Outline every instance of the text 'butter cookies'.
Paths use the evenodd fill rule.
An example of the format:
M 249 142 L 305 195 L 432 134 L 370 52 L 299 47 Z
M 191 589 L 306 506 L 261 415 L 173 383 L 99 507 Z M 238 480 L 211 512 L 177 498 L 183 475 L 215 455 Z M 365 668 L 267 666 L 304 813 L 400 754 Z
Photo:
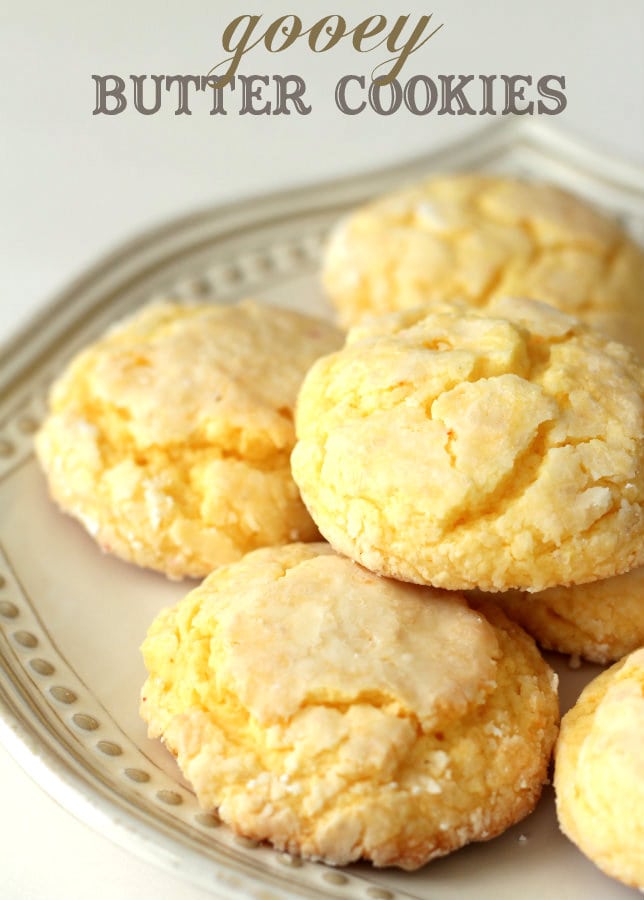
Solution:
M 236 306 L 153 304 L 122 323 L 74 358 L 50 391 L 50 414 L 36 437 L 36 450 L 48 479 L 51 494 L 62 509 L 79 519 L 104 550 L 173 577 L 200 576 L 258 546 L 316 539 L 317 531 L 302 503 L 290 473 L 289 457 L 294 441 L 293 410 L 299 385 L 311 362 L 340 344 L 340 334 L 327 323 L 296 313 L 247 301 Z
M 336 549 L 380 574 L 451 589 L 536 590 L 610 577 L 644 563 L 644 371 L 631 351 L 594 333 L 569 316 L 541 303 L 516 299 L 497 302 L 486 315 L 448 304 L 389 314 L 350 332 L 344 349 L 319 360 L 305 378 L 296 407 L 297 442 L 291 458 L 293 474 L 303 498 L 322 534 Z
M 278 849 L 340 865 L 365 857 L 378 865 L 413 869 L 468 842 L 490 839 L 533 810 L 545 780 L 558 721 L 556 680 L 529 637 L 494 607 L 470 608 L 462 596 L 383 579 L 333 552 L 327 544 L 299 544 L 255 551 L 238 562 L 217 570 L 175 607 L 160 614 L 150 628 L 142 649 L 149 676 L 142 692 L 141 711 L 152 737 L 161 737 L 192 784 L 200 802 L 242 835 L 271 842 Z

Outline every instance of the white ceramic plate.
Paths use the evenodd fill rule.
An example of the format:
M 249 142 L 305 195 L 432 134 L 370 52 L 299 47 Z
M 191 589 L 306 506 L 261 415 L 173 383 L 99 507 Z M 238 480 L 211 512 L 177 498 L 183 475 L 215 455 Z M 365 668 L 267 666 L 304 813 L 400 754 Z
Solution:
M 550 788 L 533 815 L 491 843 L 468 847 L 415 873 L 379 872 L 364 864 L 339 871 L 300 861 L 234 837 L 211 816 L 203 814 L 172 760 L 159 744 L 149 741 L 137 713 L 139 690 L 145 675 L 138 648 L 157 610 L 178 600 L 188 588 L 103 555 L 78 525 L 58 512 L 48 500 L 44 481 L 34 460 L 31 436 L 43 413 L 47 386 L 72 353 L 98 335 L 106 325 L 147 301 L 162 296 L 230 302 L 247 295 L 314 313 L 326 310 L 316 279 L 320 250 L 330 225 L 350 207 L 377 193 L 432 171 L 473 168 L 545 178 L 558 182 L 618 214 L 636 236 L 644 236 L 644 172 L 623 164 L 616 164 L 547 131 L 513 124 L 480 134 L 444 152 L 376 174 L 205 211 L 163 227 L 126 246 L 86 274 L 2 351 L 0 383 L 0 738 L 26 770 L 67 809 L 114 841 L 224 898 L 327 897 L 384 900 L 407 896 L 423 900 L 531 898 L 625 898 L 635 893 L 606 878 L 558 833 Z M 570 669 L 565 658 L 553 659 L 562 676 L 562 704 L 566 709 L 597 668 Z

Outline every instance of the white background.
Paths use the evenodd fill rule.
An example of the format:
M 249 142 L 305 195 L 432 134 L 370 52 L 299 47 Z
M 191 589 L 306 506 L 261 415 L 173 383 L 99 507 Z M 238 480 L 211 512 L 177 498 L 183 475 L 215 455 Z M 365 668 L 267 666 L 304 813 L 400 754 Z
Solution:
M 386 165 L 441 146 L 494 121 L 488 117 L 417 117 L 403 110 L 388 118 L 367 112 L 348 118 L 334 106 L 334 84 L 343 73 L 367 74 L 388 56 L 382 49 L 360 56 L 347 41 L 318 56 L 302 43 L 276 56 L 259 47 L 250 52 L 239 70 L 246 74 L 297 73 L 306 80 L 310 116 L 239 116 L 236 99 L 225 117 L 210 117 L 205 99 L 194 103 L 192 116 L 175 116 L 171 97 L 158 114 L 144 118 L 131 109 L 116 117 L 94 116 L 94 74 L 200 74 L 224 58 L 220 36 L 227 22 L 242 12 L 262 13 L 266 23 L 282 14 L 298 12 L 306 26 L 337 9 L 319 1 L 257 2 L 251 8 L 194 0 L 165 5 L 149 0 L 46 2 L 0 0 L 0 248 L 0 342 L 7 339 L 90 262 L 146 227 L 179 214 L 230 199 Z M 410 0 L 403 10 L 415 16 L 431 12 L 443 29 L 408 61 L 403 74 L 487 74 L 566 75 L 568 108 L 548 123 L 592 145 L 644 166 L 644 2 L 640 0 L 540 0 L 491 0 L 487 3 L 447 0 L 424 4 Z M 192 900 L 206 896 L 120 850 L 61 810 L 0 749 L 0 866 L 3 899 L 68 900 L 172 897 L 176 900 Z M 335 5 L 352 27 L 365 16 L 382 12 L 393 20 L 401 11 L 391 0 L 346 2 Z

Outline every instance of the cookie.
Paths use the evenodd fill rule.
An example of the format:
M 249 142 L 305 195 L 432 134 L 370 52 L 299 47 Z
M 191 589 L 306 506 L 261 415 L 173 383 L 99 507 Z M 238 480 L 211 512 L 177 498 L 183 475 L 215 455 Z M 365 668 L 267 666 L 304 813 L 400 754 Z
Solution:
M 153 304 L 122 323 L 74 358 L 50 391 L 50 413 L 36 439 L 37 453 L 48 479 L 51 494 L 62 509 L 79 520 L 105 551 L 175 578 L 206 575 L 214 566 L 240 558 L 245 552 L 261 546 L 320 538 L 304 507 L 290 473 L 289 456 L 294 443 L 293 408 L 301 380 L 314 359 L 340 345 L 340 333 L 326 323 L 296 313 L 247 301 L 236 306 Z
M 575 706 L 564 716 L 557 746 L 554 783 L 558 818 L 563 832 L 605 873 L 641 890 L 644 884 L 644 647 L 631 654 L 597 677 L 585 688 Z
M 296 409 L 297 442 L 290 461 L 304 501 L 324 537 L 338 550 L 379 574 L 450 589 L 536 590 L 612 577 L 644 563 L 644 372 L 631 350 L 596 335 L 569 316 L 539 302 L 500 299 L 487 314 L 441 304 L 439 312 L 424 308 L 395 313 L 350 332 L 344 348 L 316 362 L 303 382 Z
M 523 627 L 545 649 L 578 656 L 595 663 L 609 664 L 644 645 L 644 567 L 640 566 L 627 573 L 587 584 L 567 587 L 554 587 L 542 592 L 531 594 L 509 590 L 489 597 L 514 621 Z
M 362 207 L 338 224 L 325 252 L 323 282 L 345 325 L 355 325 L 365 313 L 378 313 L 411 307 L 436 300 L 460 298 L 481 309 L 492 299 L 503 296 L 526 296 L 541 300 L 581 318 L 608 335 L 644 353 L 642 298 L 644 294 L 644 252 L 616 222 L 584 201 L 552 185 L 481 175 L 455 175 L 424 181 Z
M 176 606 L 161 613 L 151 626 L 142 649 L 149 676 L 142 690 L 141 713 L 153 738 L 160 736 L 193 786 L 200 804 L 241 834 L 292 853 L 340 866 L 363 857 L 377 865 L 414 869 L 469 842 L 493 837 L 532 811 L 544 783 L 557 728 L 556 677 L 541 658 L 532 640 L 492 605 L 487 619 L 457 595 L 380 578 L 332 551 L 327 544 L 296 544 L 255 551 L 236 563 L 218 569 Z

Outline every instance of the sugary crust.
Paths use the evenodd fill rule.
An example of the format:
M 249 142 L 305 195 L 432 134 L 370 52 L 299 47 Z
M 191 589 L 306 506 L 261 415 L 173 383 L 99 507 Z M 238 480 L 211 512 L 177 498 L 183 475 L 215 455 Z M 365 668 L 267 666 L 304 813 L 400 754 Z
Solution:
M 391 314 L 349 333 L 345 348 L 318 361 L 308 373 L 299 395 L 296 416 L 297 442 L 291 458 L 293 476 L 319 529 L 336 549 L 381 574 L 452 589 L 508 590 L 513 588 L 534 591 L 610 577 L 644 563 L 643 371 L 630 351 L 589 331 L 572 317 L 530 300 L 503 300 L 484 315 L 444 304 Z
M 153 304 L 119 325 L 73 359 L 51 390 L 49 415 L 36 438 L 37 453 L 48 479 L 50 492 L 61 508 L 81 521 L 103 549 L 142 566 L 160 570 L 171 577 L 200 576 L 258 546 L 314 539 L 319 535 L 303 505 L 290 473 L 289 456 L 294 442 L 293 407 L 303 375 L 317 357 L 338 347 L 342 339 L 330 325 L 303 315 L 246 301 L 236 306 Z
M 414 869 L 471 841 L 492 838 L 532 811 L 544 783 L 559 718 L 555 678 L 526 634 L 493 606 L 480 605 L 485 617 L 467 607 L 462 597 L 379 578 L 321 545 L 299 545 L 255 551 L 238 563 L 219 569 L 176 607 L 162 613 L 152 625 L 142 649 L 149 676 L 142 692 L 141 713 L 152 737 L 163 738 L 206 809 L 217 809 L 222 819 L 240 834 L 271 842 L 277 848 L 340 866 L 363 857 L 378 865 Z
M 644 645 L 644 567 L 640 566 L 624 574 L 582 585 L 566 587 L 555 587 L 542 592 L 530 594 L 519 591 L 508 591 L 490 596 L 490 600 L 500 606 L 509 617 L 523 627 L 543 648 L 582 657 L 594 663 L 609 664 Z
M 626 657 L 598 677 L 584 690 L 575 706 L 564 716 L 556 752 L 555 786 L 558 817 L 562 830 L 576 845 L 606 873 L 634 887 L 644 888 L 644 752 L 644 647 Z
M 593 208 L 590 204 L 553 186 L 491 176 L 457 175 L 428 180 L 365 205 L 338 224 L 326 250 L 323 282 L 346 327 L 357 323 L 367 313 L 379 313 L 411 307 L 437 300 L 461 299 L 481 309 L 492 299 L 504 296 L 531 296 L 580 317 L 607 335 L 644 351 L 642 320 L 642 297 L 644 293 L 644 252 L 629 238 L 617 222 Z

